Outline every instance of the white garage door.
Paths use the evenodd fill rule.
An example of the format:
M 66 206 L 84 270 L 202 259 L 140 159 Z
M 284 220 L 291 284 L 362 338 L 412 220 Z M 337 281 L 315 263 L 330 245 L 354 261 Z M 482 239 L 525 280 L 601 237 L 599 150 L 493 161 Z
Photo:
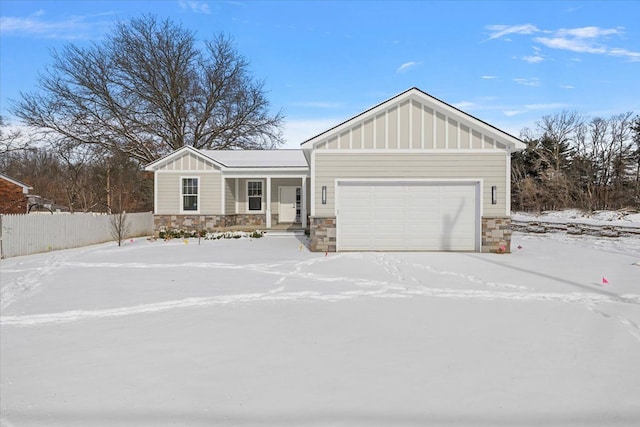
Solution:
M 418 250 L 471 251 L 476 250 L 477 229 L 479 221 L 478 196 L 478 183 L 465 183 L 387 182 L 339 182 L 337 198 L 337 250 Z

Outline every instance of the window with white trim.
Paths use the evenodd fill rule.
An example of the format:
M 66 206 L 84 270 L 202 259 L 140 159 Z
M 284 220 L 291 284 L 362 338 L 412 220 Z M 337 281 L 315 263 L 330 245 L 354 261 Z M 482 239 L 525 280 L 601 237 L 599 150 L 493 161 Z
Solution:
M 248 208 L 249 211 L 262 211 L 262 181 L 248 181 L 247 184 Z
M 182 178 L 182 187 L 181 185 L 182 193 L 182 211 L 198 211 L 198 178 Z

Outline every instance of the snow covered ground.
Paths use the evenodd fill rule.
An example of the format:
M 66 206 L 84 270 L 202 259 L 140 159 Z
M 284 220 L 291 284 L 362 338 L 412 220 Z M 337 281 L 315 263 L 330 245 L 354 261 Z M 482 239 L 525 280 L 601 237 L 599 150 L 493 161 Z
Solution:
M 433 425 L 506 426 L 547 425 L 640 425 L 640 236 L 609 239 L 561 234 L 531 235 L 514 233 L 511 255 L 460 253 L 311 253 L 297 237 L 203 241 L 149 241 L 139 238 L 121 247 L 110 244 L 2 260 L 0 266 L 1 315 L 0 320 L 0 417 L 2 426 L 238 426 L 398 426 Z
M 640 229 L 640 213 L 635 213 L 624 211 L 603 211 L 587 212 L 576 209 L 568 209 L 560 211 L 545 211 L 537 214 L 526 212 L 517 212 L 512 215 L 512 219 L 525 222 L 540 221 L 555 223 L 569 223 L 593 225 L 635 227 Z

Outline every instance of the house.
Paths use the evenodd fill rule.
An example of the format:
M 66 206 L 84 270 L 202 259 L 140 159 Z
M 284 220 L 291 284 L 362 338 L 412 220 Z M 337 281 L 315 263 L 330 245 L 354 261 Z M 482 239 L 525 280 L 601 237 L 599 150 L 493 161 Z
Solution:
M 416 250 L 506 252 L 510 251 L 510 152 L 524 149 L 524 142 L 418 89 L 412 88 L 302 143 L 300 150 L 233 151 L 210 151 L 184 147 L 148 165 L 146 169 L 155 173 L 155 227 L 182 227 L 209 228 L 245 225 L 268 228 L 278 224 L 295 224 L 309 230 L 312 251 L 394 251 Z
M 4 174 L 0 173 L 0 214 L 26 214 L 28 210 L 28 205 L 27 196 L 31 187 L 19 181 Z
M 308 163 L 301 150 L 197 150 L 189 146 L 185 146 L 148 165 L 145 170 L 154 172 L 154 216 L 156 229 L 210 229 L 237 226 L 271 228 L 275 224 L 298 224 L 301 230 L 307 226 L 308 199 L 307 195 L 310 187 Z

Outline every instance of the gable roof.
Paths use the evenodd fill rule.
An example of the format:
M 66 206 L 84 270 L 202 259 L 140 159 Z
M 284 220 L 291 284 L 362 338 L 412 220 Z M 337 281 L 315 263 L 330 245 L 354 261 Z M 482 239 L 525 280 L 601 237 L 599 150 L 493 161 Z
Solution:
M 160 169 L 164 165 L 186 154 L 186 153 L 190 153 L 210 163 L 212 163 L 219 169 L 225 166 L 212 159 L 204 154 L 199 150 L 191 146 L 186 146 L 186 145 L 154 161 L 150 163 L 145 166 L 144 170 L 149 171 L 154 171 Z
M 32 187 L 6 175 L 2 173 L 0 173 L 0 178 L 1 178 L 18 186 L 22 187 L 25 194 L 29 192 L 27 191 L 31 189 L 34 187 Z
M 202 153 L 224 166 L 231 168 L 270 168 L 293 167 L 308 167 L 307 162 L 301 149 L 278 149 L 274 150 L 202 150 Z
M 147 165 L 144 170 L 153 171 L 160 169 L 164 165 L 188 153 L 190 153 L 206 161 L 215 165 L 218 169 L 235 168 L 307 168 L 308 164 L 301 149 L 273 150 L 199 150 L 190 146 L 184 146 L 176 150 Z
M 445 102 L 415 87 L 413 87 L 343 122 L 301 143 L 301 148 L 305 150 L 313 149 L 315 144 L 333 135 L 339 134 L 354 125 L 354 122 L 363 122 L 368 119 L 393 106 L 398 105 L 410 99 L 414 99 L 423 103 L 429 104 L 451 115 L 464 119 L 476 127 L 489 133 L 500 136 L 510 150 L 521 150 L 527 147 L 525 143 L 518 138 Z

